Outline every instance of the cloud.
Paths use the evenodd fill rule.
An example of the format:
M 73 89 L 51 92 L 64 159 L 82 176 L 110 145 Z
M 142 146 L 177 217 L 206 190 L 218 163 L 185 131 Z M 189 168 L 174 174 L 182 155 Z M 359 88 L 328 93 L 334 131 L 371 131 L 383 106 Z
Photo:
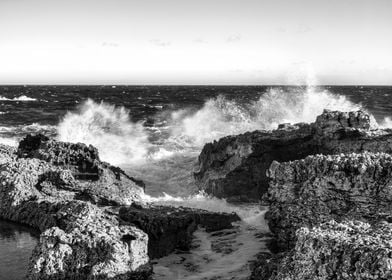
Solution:
M 112 42 L 103 42 L 102 45 L 102 47 L 118 47 L 119 45 L 119 44 Z
M 226 41 L 226 42 L 230 43 L 237 42 L 241 40 L 241 35 L 239 34 L 235 34 L 237 35 L 232 35 L 227 38 Z
M 165 41 L 158 39 L 154 39 L 150 40 L 150 42 L 151 43 L 156 46 L 162 47 L 166 47 L 171 45 L 171 42 L 169 41 Z

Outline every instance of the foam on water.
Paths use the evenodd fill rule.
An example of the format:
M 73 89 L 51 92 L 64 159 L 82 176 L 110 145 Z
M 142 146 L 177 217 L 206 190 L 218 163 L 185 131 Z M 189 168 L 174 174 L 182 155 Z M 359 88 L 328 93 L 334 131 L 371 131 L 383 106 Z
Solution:
M 223 199 L 219 199 L 209 196 L 201 192 L 197 194 L 184 197 L 177 197 L 165 193 L 159 197 L 152 197 L 148 195 L 144 195 L 143 200 L 150 203 L 161 205 L 181 206 L 202 209 L 217 212 L 236 213 L 241 217 L 241 222 L 237 222 L 232 229 L 223 230 L 218 232 L 208 233 L 201 229 L 197 230 L 194 234 L 194 238 L 192 248 L 190 252 L 179 252 L 160 259 L 154 262 L 154 278 L 161 280 L 165 279 L 169 280 L 178 279 L 246 279 L 250 274 L 249 263 L 255 256 L 259 252 L 267 250 L 265 242 L 260 236 L 264 233 L 268 232 L 268 228 L 263 217 L 267 209 L 257 204 L 244 204 L 234 205 L 227 202 Z
M 0 101 L 37 101 L 37 99 L 29 97 L 25 95 L 20 95 L 22 96 L 12 98 L 8 98 L 6 97 L 0 96 Z

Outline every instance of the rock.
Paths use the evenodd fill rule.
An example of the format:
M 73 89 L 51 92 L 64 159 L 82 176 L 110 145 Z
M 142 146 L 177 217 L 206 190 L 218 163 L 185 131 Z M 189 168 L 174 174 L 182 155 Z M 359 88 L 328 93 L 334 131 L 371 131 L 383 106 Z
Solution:
M 309 155 L 321 153 L 326 154 L 332 154 L 367 151 L 375 151 L 392 152 L 392 130 L 386 129 L 377 129 L 373 118 L 367 114 L 361 111 L 346 113 L 326 110 L 317 118 L 315 123 L 310 124 L 282 125 L 279 129 L 271 131 L 258 131 L 250 132 L 236 136 L 229 136 L 205 145 L 199 157 L 199 166 L 194 176 L 200 189 L 221 198 L 226 198 L 231 201 L 258 201 L 267 190 L 269 179 L 266 173 L 273 160 L 282 162 L 300 159 Z
M 232 227 L 231 223 L 241 219 L 234 213 L 215 213 L 203 210 L 183 207 L 160 206 L 146 205 L 142 206 L 133 204 L 135 205 L 120 208 L 119 213 L 120 218 L 129 223 L 133 224 L 147 233 L 149 237 L 148 249 L 150 258 L 157 258 L 168 255 L 175 249 L 189 250 L 193 233 L 199 225 L 203 227 L 208 231 L 215 231 Z
M 392 279 L 392 224 L 387 222 L 382 222 L 372 225 L 363 222 L 355 221 L 345 221 L 341 223 L 331 221 L 320 225 L 311 229 L 307 228 L 302 228 L 297 231 L 297 241 L 294 248 L 287 254 L 276 257 L 272 271 L 267 267 L 258 266 L 258 270 L 254 271 L 252 280 L 282 280 L 317 279 L 321 280 L 334 279 L 360 280 L 375 279 Z M 263 277 L 267 275 L 268 278 Z
M 67 149 L 63 150 L 59 148 L 64 146 L 71 147 L 71 144 L 63 143 L 57 144 L 52 140 L 47 140 L 55 148 L 51 148 L 52 158 L 38 156 L 30 154 L 27 158 L 20 155 L 16 155 L 14 150 L 0 146 L 0 218 L 9 220 L 30 226 L 41 231 L 40 240 L 30 261 L 29 279 L 146 279 L 152 273 L 147 252 L 148 248 L 148 236 L 144 232 L 132 225 L 120 225 L 118 216 L 106 211 L 102 206 L 107 205 L 124 205 L 132 203 L 143 190 L 114 167 L 93 159 L 98 169 L 98 178 L 75 176 L 75 167 L 70 166 L 76 161 L 71 160 L 69 165 L 53 161 L 54 156 L 59 155 L 66 158 Z M 45 149 L 40 147 L 39 152 L 45 153 Z M 77 149 L 78 145 L 71 148 Z
M 269 210 L 266 215 L 270 229 L 277 236 L 278 244 L 281 248 L 291 248 L 295 242 L 295 231 L 304 226 L 311 228 L 325 222 L 332 220 L 340 221 L 348 219 L 362 220 L 372 223 L 381 220 L 390 219 L 392 215 L 392 156 L 389 154 L 364 152 L 360 154 L 324 155 L 309 156 L 302 160 L 290 162 L 272 164 L 269 173 L 271 178 L 270 187 L 265 198 L 266 202 L 270 204 Z
M 90 145 L 90 146 L 80 143 L 76 144 L 56 141 L 40 134 L 35 136 L 27 135 L 20 143 L 17 152 L 19 158 L 24 158 L 28 159 L 35 158 L 46 162 L 52 167 L 58 167 L 53 171 L 49 171 L 41 176 L 37 187 L 47 193 L 62 195 L 67 195 L 76 199 L 90 201 L 96 204 L 103 205 L 128 205 L 137 200 L 140 200 L 140 196 L 143 192 L 144 184 L 143 182 L 129 176 L 122 170 L 107 163 L 100 161 L 97 149 Z M 58 191 L 60 186 L 61 192 Z
M 107 214 L 101 209 L 89 203 L 77 201 L 61 204 L 58 211 L 47 215 L 53 215 L 57 226 L 50 227 L 42 232 L 39 243 L 35 249 L 31 259 L 28 279 L 145 279 L 152 271 L 148 264 L 147 247 L 148 238 L 145 233 L 133 226 L 120 225 L 115 217 Z

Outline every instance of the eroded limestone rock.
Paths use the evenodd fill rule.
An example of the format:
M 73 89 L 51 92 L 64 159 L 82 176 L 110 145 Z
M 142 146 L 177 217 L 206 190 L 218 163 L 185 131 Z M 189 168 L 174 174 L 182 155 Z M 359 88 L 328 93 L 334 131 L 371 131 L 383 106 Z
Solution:
M 372 222 L 384 219 L 389 219 L 392 215 L 392 158 L 390 154 L 365 152 L 360 154 L 322 155 L 309 156 L 304 159 L 291 162 L 280 163 L 274 162 L 271 166 L 269 173 L 272 180 L 267 194 L 265 198 L 270 205 L 269 210 L 266 214 L 270 230 L 277 235 L 279 245 L 283 248 L 292 246 L 295 239 L 295 231 L 302 226 L 312 227 L 330 220 L 340 221 L 344 219 L 354 219 Z
M 28 279 L 146 279 L 151 272 L 148 255 L 148 235 L 134 226 L 128 225 L 120 225 L 118 217 L 106 211 L 102 206 L 109 204 L 121 205 L 133 202 L 136 198 L 135 193 L 141 193 L 142 189 L 133 182 L 132 184 L 117 175 L 110 165 L 96 161 L 99 170 L 98 179 L 75 176 L 75 169 L 68 165 L 60 164 L 54 164 L 50 159 L 42 160 L 33 156 L 28 158 L 17 156 L 14 149 L 0 146 L 0 218 L 28 225 L 41 231 L 40 240 L 31 258 Z
M 229 136 L 205 145 L 199 157 L 199 168 L 194 174 L 196 181 L 200 188 L 208 193 L 234 201 L 240 201 L 259 200 L 267 190 L 269 179 L 265 174 L 273 160 L 282 162 L 300 159 L 313 154 L 333 154 L 368 151 L 392 153 L 392 130 L 386 129 L 377 129 L 374 119 L 367 114 L 361 111 L 347 113 L 327 110 L 311 124 L 300 124 L 280 126 L 278 130 L 268 131 L 258 131 L 250 132 L 236 136 Z
M 191 244 L 193 232 L 200 226 L 204 227 L 207 232 L 230 228 L 233 222 L 241 220 L 236 213 L 215 213 L 199 209 L 180 207 L 145 205 L 135 205 L 120 208 L 119 215 L 121 219 L 134 225 L 141 229 L 149 235 L 149 256 L 152 258 L 157 258 L 168 255 L 175 249 L 189 250 Z
M 320 280 L 335 279 L 359 280 L 378 279 L 384 280 L 388 279 L 392 279 L 392 224 L 387 222 L 382 222 L 372 225 L 358 221 L 345 221 L 341 223 L 330 221 L 310 229 L 306 227 L 302 228 L 297 231 L 297 240 L 293 249 L 286 254 L 274 255 L 265 256 L 263 260 L 259 262 L 253 272 L 251 280 L 310 280 L 316 279 Z

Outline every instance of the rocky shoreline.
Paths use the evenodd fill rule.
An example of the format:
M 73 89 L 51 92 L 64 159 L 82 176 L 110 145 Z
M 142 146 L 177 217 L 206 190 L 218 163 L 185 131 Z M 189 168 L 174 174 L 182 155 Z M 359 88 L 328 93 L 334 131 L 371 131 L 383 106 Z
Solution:
M 256 280 L 343 279 L 392 279 L 392 130 L 378 128 L 371 116 L 362 111 L 350 112 L 326 111 L 310 124 L 285 124 L 272 131 L 256 131 L 234 136 L 229 136 L 205 145 L 199 157 L 199 169 L 193 174 L 200 189 L 217 197 L 240 202 L 258 201 L 270 208 L 265 216 L 273 237 L 271 252 L 261 252 L 253 264 L 250 279 Z M 200 226 L 210 232 L 228 228 L 240 218 L 234 213 L 214 213 L 198 209 L 147 204 L 141 199 L 145 186 L 143 181 L 130 176 L 120 169 L 100 160 L 97 150 L 91 146 L 59 142 L 40 135 L 28 136 L 19 143 L 18 149 L 0 145 L 0 218 L 26 225 L 41 231 L 40 240 L 31 257 L 28 279 L 148 279 L 153 272 L 150 260 L 165 256 L 177 249 L 189 250 L 194 231 Z
M 274 249 L 271 253 L 261 253 L 254 264 L 251 280 L 349 279 L 392 279 L 392 222 L 392 155 L 392 135 L 390 129 L 378 129 L 370 116 L 361 111 L 345 113 L 341 112 L 326 111 L 311 124 L 281 125 L 279 129 L 271 132 L 257 131 L 235 136 L 230 136 L 205 146 L 199 158 L 199 170 L 194 174 L 200 188 L 210 193 L 233 200 L 246 200 L 262 199 L 262 203 L 270 207 L 265 217 L 275 238 Z
M 18 149 L 5 146 L 0 146 L 0 218 L 16 222 L 37 229 L 41 232 L 39 241 L 32 255 L 27 279 L 148 279 L 152 272 L 149 256 L 156 257 L 167 255 L 180 246 L 188 246 L 192 238 L 192 232 L 200 225 L 208 228 L 213 224 L 213 230 L 231 227 L 231 222 L 239 219 L 235 214 L 213 213 L 197 209 L 178 209 L 170 206 L 154 211 L 152 206 L 145 205 L 138 207 L 133 203 L 143 203 L 140 199 L 144 186 L 141 180 L 134 179 L 118 168 L 101 161 L 95 148 L 87 145 L 58 142 L 41 135 L 33 136 L 29 135 L 20 142 Z M 149 239 L 159 243 L 165 249 L 156 254 L 149 245 Z M 178 241 L 178 245 L 172 242 L 178 235 L 178 228 L 186 233 Z M 146 224 L 153 229 L 146 228 L 140 219 L 146 219 Z M 131 218 L 134 211 L 138 212 L 137 219 Z

